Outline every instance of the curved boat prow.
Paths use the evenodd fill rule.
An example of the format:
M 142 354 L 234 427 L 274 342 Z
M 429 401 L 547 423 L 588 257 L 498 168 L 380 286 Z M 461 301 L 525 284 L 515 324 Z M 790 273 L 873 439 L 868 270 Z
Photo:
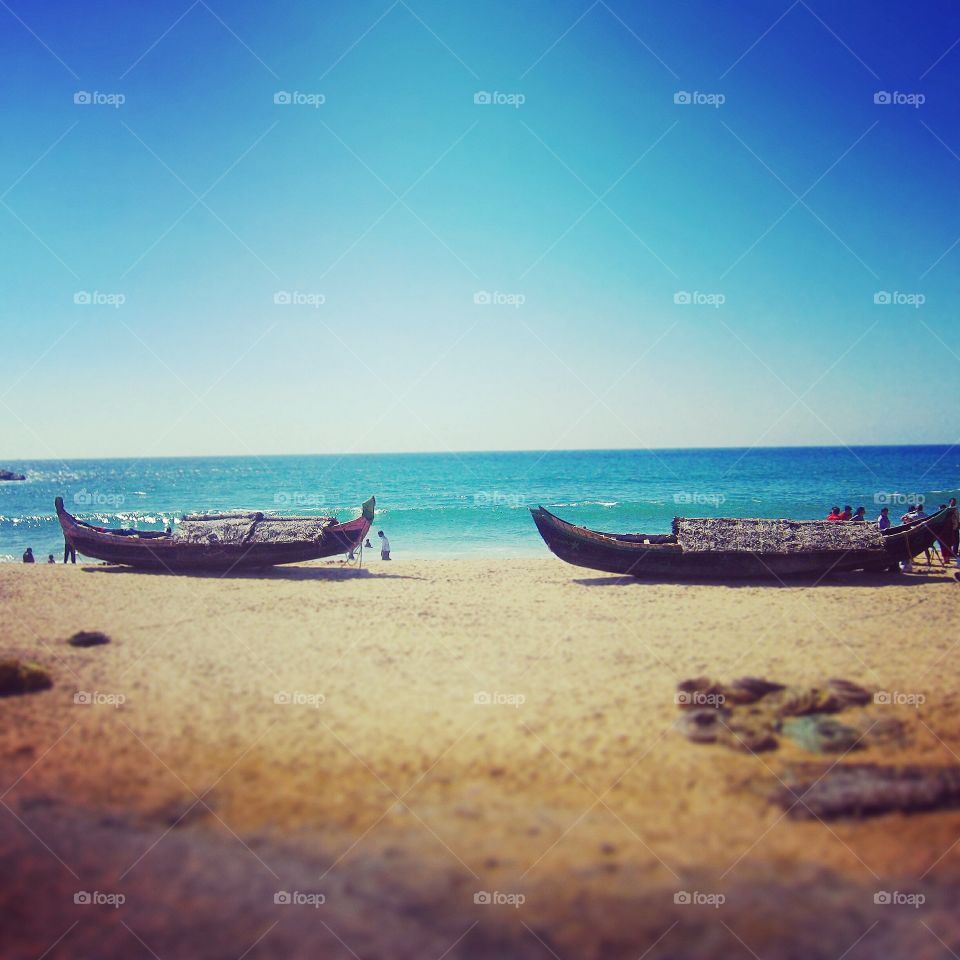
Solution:
M 375 496 L 372 496 L 362 504 L 362 509 L 361 516 L 372 524 L 375 514 L 376 500 Z

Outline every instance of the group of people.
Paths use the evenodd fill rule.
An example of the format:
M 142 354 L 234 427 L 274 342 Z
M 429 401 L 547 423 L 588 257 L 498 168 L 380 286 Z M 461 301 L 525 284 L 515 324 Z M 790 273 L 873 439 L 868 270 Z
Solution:
M 846 505 L 841 512 L 839 506 L 834 506 L 825 520 L 838 522 L 843 521 L 866 522 L 865 509 L 862 505 L 853 511 L 851 505 Z M 954 529 L 951 542 L 938 541 L 941 562 L 945 566 L 955 558 L 960 558 L 960 529 Z M 931 516 L 925 512 L 923 500 L 919 498 L 900 519 L 900 524 L 909 524 L 927 519 Z M 881 510 L 876 522 L 878 529 L 882 531 L 889 529 L 891 525 L 888 507 L 884 506 Z M 957 498 L 951 498 L 948 504 L 940 504 L 938 510 L 957 507 Z M 925 551 L 927 563 L 931 564 L 931 549 Z M 908 562 L 904 569 L 911 568 Z
M 63 564 L 70 562 L 76 565 L 76 551 L 69 543 L 65 543 Z M 22 562 L 26 564 L 32 564 L 36 562 L 32 547 L 27 547 L 22 557 Z M 47 564 L 55 564 L 56 560 L 53 554 L 48 554 Z
M 865 509 L 862 505 L 853 513 L 851 505 L 846 505 L 842 512 L 838 506 L 832 507 L 830 514 L 825 518 L 830 521 L 845 521 L 866 522 Z
M 390 551 L 390 541 L 381 529 L 377 535 L 380 540 L 381 559 L 385 561 L 391 560 Z M 349 551 L 347 558 L 348 561 L 353 561 L 355 557 L 356 546 Z M 371 549 L 371 542 L 368 537 L 363 544 L 365 549 Z

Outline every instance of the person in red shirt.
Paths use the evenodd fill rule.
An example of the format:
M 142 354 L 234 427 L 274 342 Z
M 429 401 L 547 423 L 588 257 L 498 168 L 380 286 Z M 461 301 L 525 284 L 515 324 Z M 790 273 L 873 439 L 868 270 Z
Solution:
M 842 513 L 836 518 L 841 521 L 847 521 L 851 520 L 853 514 L 852 511 L 852 507 L 849 505 L 845 505 Z
M 837 521 L 841 519 L 840 510 L 839 506 L 834 506 L 826 519 L 830 521 Z

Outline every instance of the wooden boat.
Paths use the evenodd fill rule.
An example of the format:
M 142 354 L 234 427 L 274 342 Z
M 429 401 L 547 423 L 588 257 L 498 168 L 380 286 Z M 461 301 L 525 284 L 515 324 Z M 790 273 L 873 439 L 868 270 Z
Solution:
M 192 570 L 221 571 L 246 570 L 311 560 L 347 553 L 360 546 L 367 534 L 374 518 L 375 498 L 371 497 L 362 506 L 361 516 L 344 524 L 328 517 L 278 517 L 259 512 L 185 517 L 172 534 L 158 531 L 138 531 L 95 527 L 80 520 L 65 511 L 62 497 L 56 497 L 55 506 L 66 542 L 80 554 L 113 563 L 172 572 Z
M 806 521 L 768 521 L 724 519 L 689 520 L 675 519 L 673 534 L 620 534 L 596 531 L 566 522 L 543 508 L 530 509 L 540 534 L 553 554 L 576 566 L 642 578 L 680 580 L 783 579 L 791 577 L 821 576 L 834 572 L 889 569 L 935 545 L 938 540 L 950 543 L 959 521 L 956 508 L 946 508 L 926 519 L 880 531 L 870 523 Z M 746 536 L 739 538 L 728 531 L 753 525 Z M 711 543 L 711 528 L 721 532 Z

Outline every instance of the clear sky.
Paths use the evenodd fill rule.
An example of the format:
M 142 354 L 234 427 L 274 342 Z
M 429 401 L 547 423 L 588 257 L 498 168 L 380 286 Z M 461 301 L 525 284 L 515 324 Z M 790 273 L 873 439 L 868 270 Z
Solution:
M 958 299 L 960 168 L 960 17 L 954 2 L 903 2 L 535 0 L 469 3 L 434 0 L 101 2 L 4 0 L 0 5 L 2 339 L 0 355 L 0 458 L 489 449 L 956 442 L 958 429 Z

